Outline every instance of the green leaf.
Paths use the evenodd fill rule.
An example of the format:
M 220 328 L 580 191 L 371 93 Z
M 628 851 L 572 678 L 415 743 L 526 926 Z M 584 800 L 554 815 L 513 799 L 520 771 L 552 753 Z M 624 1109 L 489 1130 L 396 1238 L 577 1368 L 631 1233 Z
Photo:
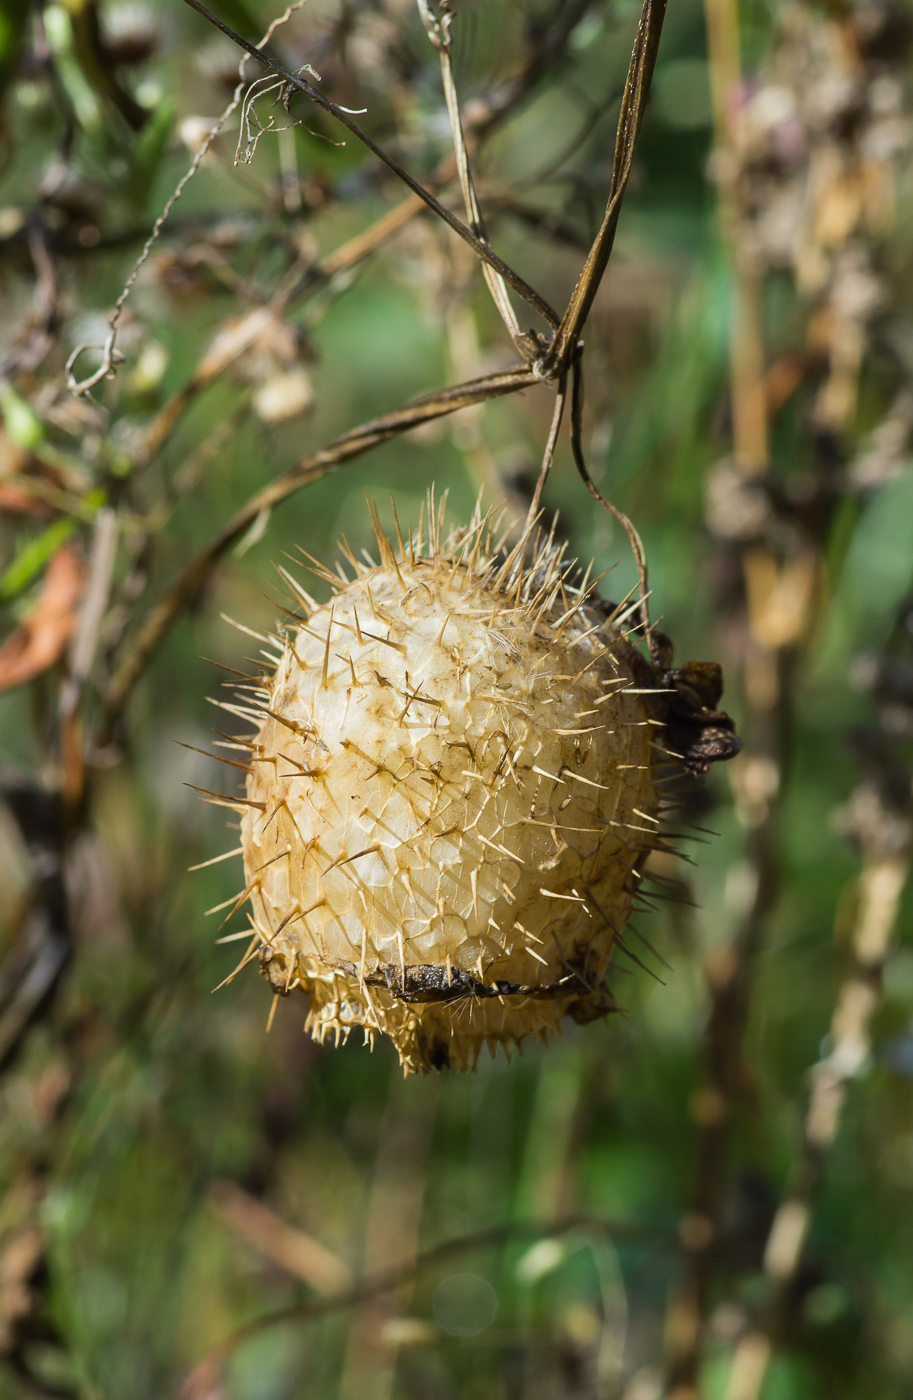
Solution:
M 18 394 L 9 381 L 3 380 L 0 384 L 0 407 L 7 433 L 14 444 L 24 450 L 31 451 L 41 444 L 45 436 L 43 424 L 27 402 Z
M 49 44 L 54 55 L 56 69 L 80 125 L 85 131 L 96 131 L 101 128 L 102 120 L 100 108 L 94 92 L 82 71 L 74 53 L 73 27 L 70 15 L 61 4 L 51 4 L 44 9 L 44 24 Z
M 0 11 L 0 92 L 4 87 L 15 69 L 24 36 L 29 6 L 26 0 L 6 0 Z
M 124 187 L 128 200 L 138 209 L 144 209 L 152 195 L 156 177 L 160 169 L 174 121 L 175 109 L 174 103 L 170 99 L 160 102 L 134 143 L 129 168 Z
M 220 0 L 215 8 L 222 19 L 229 24 L 245 38 L 260 38 L 264 27 L 243 0 Z
M 51 557 L 79 528 L 79 522 L 71 518 L 65 518 L 54 522 L 22 548 L 0 578 L 0 599 L 7 602 L 21 594 L 38 575 Z
M 866 507 L 859 520 L 850 543 L 840 581 L 840 594 L 860 642 L 873 646 L 887 639 L 898 606 L 913 582 L 913 470 L 909 470 L 882 486 Z

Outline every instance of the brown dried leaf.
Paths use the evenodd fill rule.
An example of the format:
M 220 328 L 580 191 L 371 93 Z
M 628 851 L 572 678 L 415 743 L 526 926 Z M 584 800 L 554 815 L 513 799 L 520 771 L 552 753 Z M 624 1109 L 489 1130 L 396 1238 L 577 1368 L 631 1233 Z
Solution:
M 52 557 L 47 568 L 41 590 L 31 610 L 0 647 L 0 690 L 5 690 L 28 682 L 54 664 L 61 656 L 74 630 L 84 585 L 85 570 L 80 556 L 71 545 L 63 545 Z

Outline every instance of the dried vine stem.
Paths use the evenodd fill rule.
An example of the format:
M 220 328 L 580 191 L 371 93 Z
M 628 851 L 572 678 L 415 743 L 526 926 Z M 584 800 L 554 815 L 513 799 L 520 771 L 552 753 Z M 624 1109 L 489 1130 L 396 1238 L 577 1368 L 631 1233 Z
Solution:
M 104 716 L 98 743 L 108 742 L 125 704 L 148 661 L 184 607 L 194 598 L 206 581 L 214 565 L 259 518 L 306 485 L 365 452 L 417 426 L 469 406 L 534 386 L 539 380 L 532 369 L 520 368 L 467 382 L 415 401 L 406 407 L 368 421 L 296 463 L 255 495 L 233 516 L 209 545 L 199 552 L 151 612 L 111 680 L 104 698 Z
M 905 885 L 909 876 L 913 823 L 881 810 L 876 816 L 864 847 L 863 862 L 858 881 L 858 907 L 852 938 L 852 965 L 840 989 L 831 1022 L 828 1053 L 813 1066 L 801 1155 L 794 1171 L 792 1186 L 774 1216 L 764 1255 L 764 1272 L 772 1291 L 769 1304 L 759 1322 L 747 1331 L 736 1348 L 725 1400 L 759 1400 L 775 1344 L 796 1281 L 813 1215 L 814 1201 L 828 1154 L 836 1139 L 849 1084 L 864 1068 L 871 1051 L 871 1020 L 880 1000 L 882 970 L 889 952 Z
M 579 338 L 610 258 L 624 194 L 631 171 L 636 143 L 640 132 L 656 61 L 666 6 L 665 0 L 645 0 L 639 23 L 624 91 L 617 130 L 609 198 L 601 226 L 591 248 L 555 337 L 542 363 L 542 372 L 551 377 L 568 370 L 578 352 Z
M 542 462 L 524 526 L 520 548 L 525 545 L 531 536 L 540 510 L 542 492 L 551 469 L 566 403 L 566 380 L 562 380 L 558 386 L 550 429 L 543 455 Z
M 653 661 L 659 663 L 660 659 L 650 619 L 648 603 L 649 595 L 648 570 L 645 550 L 639 534 L 629 517 L 604 496 L 598 489 L 592 479 L 586 464 L 582 441 L 584 394 L 582 359 L 579 355 L 572 368 L 571 423 L 571 445 L 576 468 L 588 490 L 597 502 L 616 518 L 626 532 L 636 564 L 639 586 L 639 610 L 642 630 L 649 647 Z
M 373 141 L 348 112 L 328 99 L 312 85 L 240 35 L 198 0 L 183 0 L 187 5 L 223 32 L 258 62 L 282 79 L 293 89 L 301 93 L 339 121 L 395 174 L 434 212 L 473 249 L 480 260 L 486 263 L 554 329 L 559 325 L 558 316 L 545 300 L 518 274 L 504 262 L 453 213 L 407 171 L 396 158 Z
M 666 8 L 666 0 L 644 0 L 621 104 L 614 151 L 612 179 L 605 214 L 552 343 L 535 367 L 543 377 L 558 380 L 562 411 L 568 371 L 572 373 L 572 409 L 571 438 L 574 461 L 581 478 L 594 498 L 620 521 L 627 535 L 636 561 L 640 590 L 639 609 L 642 627 L 654 660 L 658 660 L 649 616 L 647 566 L 642 541 L 631 520 L 598 491 L 586 467 L 582 444 L 582 424 L 584 401 L 580 335 L 611 256 L 616 229 L 649 94 Z M 547 451 L 537 487 L 538 496 L 544 487 L 553 454 Z M 556 420 L 561 421 L 556 405 Z

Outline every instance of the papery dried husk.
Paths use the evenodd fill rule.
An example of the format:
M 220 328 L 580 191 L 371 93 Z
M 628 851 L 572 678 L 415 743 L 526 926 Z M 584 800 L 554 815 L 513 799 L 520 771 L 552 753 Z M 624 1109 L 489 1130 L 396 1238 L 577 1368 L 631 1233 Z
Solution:
M 647 857 L 662 837 L 662 788 L 673 759 L 661 742 L 672 710 L 687 742 L 707 746 L 696 767 L 724 754 L 727 720 L 694 696 L 714 667 L 656 674 L 628 634 L 639 605 L 606 606 L 585 583 L 571 587 L 569 565 L 551 539 L 505 551 L 495 539 L 491 519 L 479 519 L 444 540 L 439 517 L 426 544 L 417 536 L 394 551 L 378 528 L 381 562 L 365 566 L 349 555 L 355 578 L 335 581 L 332 600 L 320 606 L 283 570 L 308 621 L 288 626 L 274 670 L 234 712 L 255 721 L 242 819 L 245 889 L 264 974 L 278 994 L 303 990 L 311 999 L 305 1028 L 319 1041 L 344 1039 L 356 1027 L 391 1038 L 407 1070 L 475 1066 L 482 1046 L 513 1048 L 529 1036 L 556 1036 L 565 1017 L 591 1022 L 615 1007 L 605 976 L 637 895 Z

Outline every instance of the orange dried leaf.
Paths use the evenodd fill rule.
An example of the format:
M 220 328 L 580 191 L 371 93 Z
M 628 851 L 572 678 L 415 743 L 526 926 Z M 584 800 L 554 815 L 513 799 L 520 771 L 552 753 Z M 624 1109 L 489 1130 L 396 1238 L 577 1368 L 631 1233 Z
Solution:
M 77 551 L 71 545 L 63 545 L 52 557 L 47 568 L 41 590 L 31 610 L 0 647 L 0 690 L 6 690 L 28 682 L 57 662 L 62 654 L 75 628 L 85 575 L 84 565 Z

